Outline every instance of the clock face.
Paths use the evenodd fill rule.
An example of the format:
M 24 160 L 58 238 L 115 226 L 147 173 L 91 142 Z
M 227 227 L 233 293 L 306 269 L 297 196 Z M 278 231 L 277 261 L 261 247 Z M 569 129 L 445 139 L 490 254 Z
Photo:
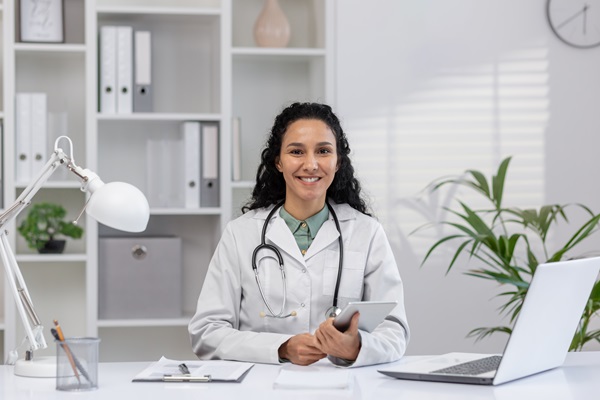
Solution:
M 547 0 L 547 15 L 550 26 L 556 35 L 564 42 L 572 46 L 582 48 L 588 48 L 600 46 L 600 0 Z

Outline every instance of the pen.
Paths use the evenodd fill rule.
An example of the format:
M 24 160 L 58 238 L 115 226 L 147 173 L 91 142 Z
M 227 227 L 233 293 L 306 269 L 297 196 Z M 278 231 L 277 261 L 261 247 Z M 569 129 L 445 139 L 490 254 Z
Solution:
M 78 370 L 73 356 L 67 344 L 63 343 L 61 343 L 61 346 L 64 350 L 68 358 L 72 368 L 78 381 L 81 382 L 80 379 Z M 53 320 L 56 330 L 55 328 L 57 339 L 61 342 L 64 342 L 64 335 L 60 326 L 57 320 Z

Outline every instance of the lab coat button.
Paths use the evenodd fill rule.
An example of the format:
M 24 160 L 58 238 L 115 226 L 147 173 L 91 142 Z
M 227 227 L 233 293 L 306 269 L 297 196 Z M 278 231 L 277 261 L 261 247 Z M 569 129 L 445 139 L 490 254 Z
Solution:
M 307 271 L 304 267 L 302 270 L 302 273 L 306 273 Z
M 305 307 L 305 303 L 301 303 L 301 305 L 300 303 L 301 307 Z

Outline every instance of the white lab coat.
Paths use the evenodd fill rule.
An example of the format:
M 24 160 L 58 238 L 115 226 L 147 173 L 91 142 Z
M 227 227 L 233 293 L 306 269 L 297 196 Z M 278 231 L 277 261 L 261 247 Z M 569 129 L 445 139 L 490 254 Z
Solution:
M 277 246 L 283 258 L 287 280 L 286 314 L 295 309 L 297 316 L 282 319 L 259 316 L 262 312 L 269 314 L 258 289 L 251 262 L 254 249 L 260 242 L 262 228 L 270 209 L 259 209 L 248 212 L 228 224 L 211 261 L 198 302 L 196 313 L 190 321 L 189 330 L 194 352 L 202 359 L 222 359 L 264 363 L 279 363 L 278 348 L 293 335 L 307 332 L 313 333 L 324 320 L 326 309 L 331 308 L 339 261 L 338 232 L 331 214 L 320 229 L 305 256 L 302 255 L 292 233 L 277 211 L 271 219 L 266 235 L 266 242 Z M 344 244 L 343 270 L 339 292 L 338 306 L 342 308 L 350 301 L 367 300 L 398 300 L 398 305 L 372 333 L 361 331 L 361 350 L 353 366 L 368 365 L 398 360 L 404 353 L 410 336 L 404 307 L 402 282 L 389 243 L 381 225 L 374 218 L 364 215 L 345 204 L 333 205 L 341 227 Z M 281 273 L 273 252 L 262 250 L 257 253 L 258 270 L 264 293 L 274 312 L 278 313 L 281 308 L 283 297 Z M 344 361 L 330 357 L 331 362 L 344 366 Z

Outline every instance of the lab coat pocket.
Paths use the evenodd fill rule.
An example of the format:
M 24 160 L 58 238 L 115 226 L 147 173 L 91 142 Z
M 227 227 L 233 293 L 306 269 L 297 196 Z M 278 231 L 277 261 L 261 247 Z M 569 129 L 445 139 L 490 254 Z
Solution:
M 353 300 L 359 300 L 362 298 L 364 275 L 364 271 L 366 263 L 366 254 L 358 252 L 345 251 L 344 256 L 342 273 L 338 297 L 341 297 Z M 323 295 L 334 296 L 335 287 L 337 280 L 339 260 L 337 251 L 328 250 L 326 252 L 323 276 Z

